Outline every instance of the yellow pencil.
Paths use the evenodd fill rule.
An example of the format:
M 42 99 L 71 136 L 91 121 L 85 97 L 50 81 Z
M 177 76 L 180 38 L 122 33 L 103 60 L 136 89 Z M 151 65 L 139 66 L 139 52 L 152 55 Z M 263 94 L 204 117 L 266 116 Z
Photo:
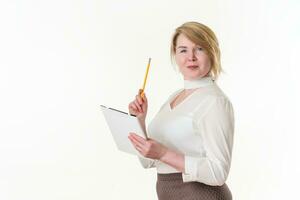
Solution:
M 151 58 L 149 58 L 147 67 L 146 72 L 144 79 L 144 81 L 141 93 L 141 97 L 144 98 L 144 92 L 147 79 L 149 69 L 151 61 Z

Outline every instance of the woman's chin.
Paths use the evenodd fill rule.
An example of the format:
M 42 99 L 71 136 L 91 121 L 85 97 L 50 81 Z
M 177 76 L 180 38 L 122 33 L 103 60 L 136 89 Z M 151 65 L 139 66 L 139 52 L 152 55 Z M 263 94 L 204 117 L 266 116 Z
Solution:
M 202 77 L 202 75 L 198 73 L 187 73 L 189 74 L 185 74 L 183 75 L 185 80 L 188 80 L 197 79 L 201 77 Z

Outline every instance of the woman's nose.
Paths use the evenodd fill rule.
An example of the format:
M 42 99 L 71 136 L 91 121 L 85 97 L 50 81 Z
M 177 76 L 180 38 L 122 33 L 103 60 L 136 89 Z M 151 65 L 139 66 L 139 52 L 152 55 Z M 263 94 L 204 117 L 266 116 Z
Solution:
M 195 53 L 196 52 L 192 51 L 190 52 L 189 52 L 188 56 L 188 60 L 191 61 L 195 61 L 196 59 Z

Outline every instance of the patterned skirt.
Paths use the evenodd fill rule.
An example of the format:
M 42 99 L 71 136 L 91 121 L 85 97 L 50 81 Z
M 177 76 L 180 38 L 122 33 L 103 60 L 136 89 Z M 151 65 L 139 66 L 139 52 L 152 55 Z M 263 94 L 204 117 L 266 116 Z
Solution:
M 226 184 L 224 184 L 221 186 L 212 186 L 208 185 L 198 182 L 183 182 L 181 173 L 172 173 L 170 174 L 157 174 L 157 180 L 156 187 L 157 195 L 159 200 L 232 200 L 232 196 L 230 191 Z

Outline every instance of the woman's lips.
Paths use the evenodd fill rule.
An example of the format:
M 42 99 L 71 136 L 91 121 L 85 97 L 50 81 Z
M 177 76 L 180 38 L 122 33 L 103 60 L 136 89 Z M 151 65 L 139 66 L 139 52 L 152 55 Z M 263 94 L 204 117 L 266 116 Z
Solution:
M 199 67 L 196 65 L 189 65 L 191 66 L 187 66 L 187 68 L 191 69 L 195 69 Z

